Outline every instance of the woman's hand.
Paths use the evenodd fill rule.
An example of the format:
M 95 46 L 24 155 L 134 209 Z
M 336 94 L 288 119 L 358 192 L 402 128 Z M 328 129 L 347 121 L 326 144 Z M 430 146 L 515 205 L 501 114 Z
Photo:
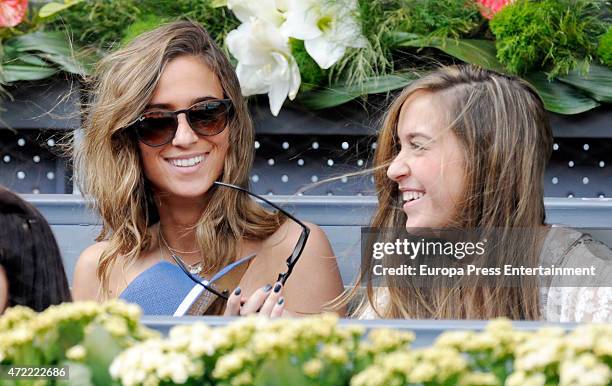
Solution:
M 241 288 L 236 288 L 228 300 L 224 314 L 224 316 L 244 316 L 258 313 L 268 317 L 278 317 L 283 315 L 284 309 L 284 298 L 282 294 L 283 285 L 278 281 L 274 286 L 267 285 L 254 292 L 248 299 L 241 294 Z

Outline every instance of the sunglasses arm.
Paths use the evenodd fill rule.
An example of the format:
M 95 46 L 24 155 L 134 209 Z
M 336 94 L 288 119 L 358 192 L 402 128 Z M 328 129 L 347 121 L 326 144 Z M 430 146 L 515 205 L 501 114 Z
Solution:
M 304 226 L 303 232 L 301 236 L 302 240 L 301 239 L 299 249 L 295 250 L 292 255 L 288 257 L 286 261 L 287 265 L 287 271 L 278 275 L 277 281 L 282 283 L 284 285 L 288 278 L 291 274 L 295 265 L 296 265 L 304 249 L 307 242 L 309 236 L 310 230 L 307 226 Z

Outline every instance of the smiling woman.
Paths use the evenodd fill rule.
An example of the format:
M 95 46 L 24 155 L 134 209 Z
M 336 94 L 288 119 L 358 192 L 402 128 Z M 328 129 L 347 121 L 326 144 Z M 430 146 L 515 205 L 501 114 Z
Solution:
M 400 94 L 388 109 L 377 142 L 374 170 L 379 206 L 370 225 L 375 229 L 400 229 L 410 234 L 434 236 L 460 245 L 475 238 L 487 243 L 483 251 L 459 255 L 447 260 L 440 254 L 421 253 L 415 258 L 435 258 L 427 262 L 465 269 L 467 274 L 456 280 L 448 274 L 425 271 L 426 275 L 392 275 L 375 284 L 370 271 L 383 257 L 365 256 L 360 279 L 367 285 L 367 293 L 355 314 L 361 317 L 463 319 L 488 319 L 502 316 L 514 319 L 539 319 L 568 322 L 612 320 L 612 251 L 585 233 L 545 223 L 543 175 L 553 145 L 552 132 L 541 99 L 533 87 L 518 78 L 472 66 L 465 65 L 441 68 L 415 81 Z M 518 280 L 510 275 L 489 276 L 489 272 L 501 272 L 502 267 L 586 267 L 599 266 L 598 276 L 549 277 L 523 274 Z M 469 274 L 473 261 L 484 265 L 475 274 Z M 399 267 L 408 259 L 395 253 Z M 360 295 L 354 290 L 344 300 Z M 386 237 L 381 230 L 376 237 Z
M 76 300 L 121 297 L 131 301 L 157 302 L 145 293 L 158 294 L 158 302 L 185 295 L 171 292 L 193 283 L 188 271 L 201 276 L 205 288 L 210 278 L 222 277 L 214 283 L 221 293 L 230 294 L 227 307 L 214 306 L 214 297 L 198 307 L 199 311 L 213 314 L 242 315 L 260 311 L 268 315 L 316 313 L 342 291 L 342 285 L 335 259 L 324 232 L 309 223 L 310 238 L 305 242 L 303 228 L 282 215 L 265 209 L 240 191 L 227 185 L 247 186 L 253 155 L 254 132 L 235 74 L 227 59 L 200 25 L 190 22 L 174 22 L 142 35 L 123 48 L 109 55 L 98 66 L 92 85 L 92 101 L 87 117 L 83 145 L 75 151 L 83 191 L 92 196 L 104 223 L 98 242 L 83 252 L 76 266 L 73 292 Z M 286 284 L 274 284 L 299 240 L 304 241 L 299 264 Z M 175 313 L 173 309 L 149 308 L 149 313 Z M 184 263 L 186 275 L 175 265 L 175 261 Z M 173 273 L 177 273 L 176 282 L 169 281 Z M 216 181 L 226 184 L 223 188 Z

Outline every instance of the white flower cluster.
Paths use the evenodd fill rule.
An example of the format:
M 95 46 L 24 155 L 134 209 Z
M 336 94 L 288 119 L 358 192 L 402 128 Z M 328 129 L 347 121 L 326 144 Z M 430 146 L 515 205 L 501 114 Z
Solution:
M 353 377 L 350 382 L 351 386 L 381 386 L 395 384 L 440 384 L 453 384 L 467 374 L 468 364 L 467 360 L 458 350 L 440 347 L 430 347 L 430 348 L 410 350 L 404 349 L 389 353 L 376 356 L 373 364 Z
M 398 384 L 450 384 L 469 385 L 542 386 L 556 384 L 566 386 L 609 386 L 612 381 L 612 325 L 582 325 L 569 333 L 558 327 L 546 327 L 536 331 L 516 331 L 507 319 L 499 319 L 489 323 L 484 331 L 455 331 L 443 333 L 430 348 L 415 350 L 401 348 L 392 352 L 384 351 L 373 356 L 373 363 L 351 379 L 351 386 L 370 386 Z
M 171 382 L 177 384 L 184 384 L 189 378 L 201 376 L 204 371 L 204 365 L 201 361 L 196 360 L 185 351 L 178 350 L 172 340 L 152 339 L 128 349 L 115 358 L 109 369 L 112 378 L 120 379 L 122 384 L 126 386 L 144 385 L 155 386 L 163 382 Z
M 327 315 L 298 319 L 268 319 L 261 317 L 242 318 L 224 327 L 212 328 L 199 323 L 174 327 L 165 339 L 139 325 L 139 308 L 118 302 L 101 304 L 81 303 L 59 305 L 39 314 L 24 308 L 10 309 L 0 320 L 0 364 L 12 364 L 25 353 L 36 349 L 47 362 L 41 364 L 57 363 L 64 357 L 86 369 L 93 365 L 88 360 L 100 354 L 95 347 L 83 340 L 54 357 L 44 357 L 66 343 L 62 336 L 67 327 L 86 337 L 103 327 L 107 337 L 124 350 L 114 358 L 109 368 L 110 376 L 124 386 L 153 386 L 179 384 L 218 384 L 236 386 L 260 384 L 349 384 L 353 386 L 376 386 L 410 384 L 484 386 L 540 386 L 556 384 L 564 386 L 609 386 L 612 381 L 612 325 L 582 325 L 568 333 L 559 327 L 546 327 L 536 331 L 516 331 L 507 319 L 491 321 L 483 331 L 453 331 L 442 334 L 431 347 L 415 349 L 410 346 L 416 336 L 410 332 L 385 329 L 373 330 L 365 337 L 365 328 L 358 326 L 339 326 L 337 316 Z
M 306 377 L 316 378 L 327 368 L 334 367 L 343 369 L 347 380 L 350 376 L 350 364 L 364 331 L 361 327 L 340 328 L 337 323 L 337 316 L 320 316 L 295 320 L 271 320 L 259 317 L 243 318 L 223 327 L 213 329 L 201 324 L 174 327 L 166 339 L 154 339 L 133 346 L 116 357 L 110 368 L 111 376 L 126 386 L 154 386 L 167 383 L 182 384 L 188 382 L 198 384 L 207 380 L 235 386 L 252 385 L 264 363 L 278 363 L 290 357 Z
M 159 335 L 155 332 L 147 329 L 138 323 L 141 312 L 139 307 L 119 301 L 111 301 L 103 304 L 92 302 L 66 303 L 50 307 L 41 313 L 37 313 L 25 307 L 16 307 L 8 309 L 0 319 L 0 363 L 7 364 L 23 364 L 15 361 L 26 353 L 38 353 L 50 363 L 54 360 L 59 360 L 64 355 L 69 359 L 76 361 L 81 361 L 85 359 L 87 353 L 84 347 L 78 344 L 68 349 L 66 353 L 60 353 L 56 348 L 64 345 L 65 334 L 70 334 L 72 338 L 87 336 L 94 326 L 98 326 L 106 330 L 121 347 L 127 347 L 134 341 L 147 339 Z M 50 352 L 57 353 L 58 357 L 48 357 Z
M 350 375 L 351 359 L 358 350 L 359 343 L 364 331 L 363 327 L 354 326 L 342 328 L 338 325 L 336 315 L 323 315 L 322 316 L 292 320 L 268 320 L 255 318 L 249 323 L 257 325 L 246 344 L 240 346 L 219 358 L 213 373 L 214 379 L 227 382 L 235 386 L 251 384 L 253 379 L 257 378 L 257 371 L 262 368 L 264 363 L 273 363 L 277 366 L 299 366 L 303 375 L 312 378 L 318 378 L 326 369 L 333 368 L 345 373 L 347 380 Z
M 322 69 L 327 69 L 344 56 L 347 47 L 365 47 L 367 42 L 355 17 L 357 10 L 357 0 L 227 0 L 227 6 L 243 24 L 228 34 L 226 40 L 229 51 L 239 61 L 236 70 L 244 96 L 268 93 L 270 108 L 273 115 L 277 116 L 287 96 L 293 100 L 297 94 L 301 81 L 299 68 L 291 52 L 290 38 L 303 40 L 306 51 Z
M 221 352 L 226 351 L 233 346 L 228 329 L 213 329 L 201 323 L 174 327 L 166 339 L 152 339 L 136 345 L 124 351 L 115 358 L 110 367 L 110 373 L 113 378 L 120 380 L 123 385 L 128 386 L 144 385 L 153 386 L 166 383 L 183 384 L 189 380 L 200 380 L 205 374 L 207 367 L 214 365 L 214 358 Z
M 612 382 L 612 371 L 610 367 L 612 363 L 612 325 L 606 324 L 580 325 L 569 334 L 565 334 L 561 329 L 545 328 L 533 334 L 516 347 L 515 352 L 516 359 L 515 370 L 507 379 L 506 386 L 525 385 L 545 385 L 554 382 L 562 386 L 609 386 Z M 554 378 L 549 378 L 552 373 Z

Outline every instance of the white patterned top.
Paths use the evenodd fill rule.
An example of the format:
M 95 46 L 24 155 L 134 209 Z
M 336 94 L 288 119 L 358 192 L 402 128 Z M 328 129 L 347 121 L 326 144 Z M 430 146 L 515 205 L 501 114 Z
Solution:
M 543 265 L 553 264 L 557 267 L 569 267 L 580 260 L 580 266 L 595 266 L 597 274 L 596 279 L 585 275 L 583 281 L 584 286 L 561 286 L 560 279 L 555 278 L 552 282 L 542 285 L 540 289 L 540 299 L 542 319 L 551 322 L 612 322 L 612 250 L 602 243 L 595 240 L 589 235 L 570 228 L 553 226 L 550 230 L 544 243 L 540 258 Z M 388 303 L 389 294 L 386 288 L 379 288 L 375 294 L 376 308 L 382 310 Z M 359 315 L 359 319 L 375 319 L 380 318 L 369 303 Z

